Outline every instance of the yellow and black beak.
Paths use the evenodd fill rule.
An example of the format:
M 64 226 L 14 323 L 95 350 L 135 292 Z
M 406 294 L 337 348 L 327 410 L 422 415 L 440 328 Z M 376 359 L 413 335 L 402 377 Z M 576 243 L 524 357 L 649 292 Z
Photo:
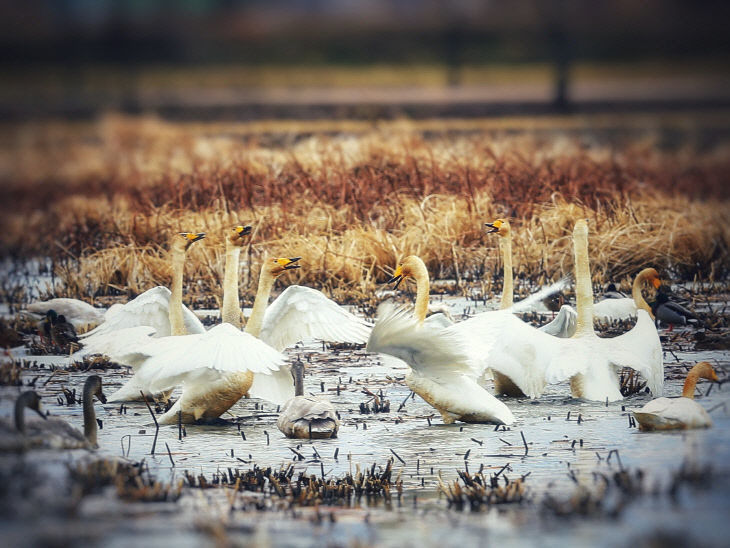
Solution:
M 495 233 L 499 231 L 502 223 L 500 221 L 496 221 L 493 223 L 485 223 L 485 226 L 489 228 L 491 230 L 487 230 L 487 233 Z
M 396 282 L 394 289 L 397 289 L 402 280 L 403 280 L 402 265 L 399 265 L 394 272 L 392 277 L 385 283 L 389 284 L 395 282 Z
M 192 243 L 202 239 L 206 237 L 206 233 L 194 233 L 182 232 L 184 233 L 180 233 L 180 235 L 187 239 L 188 243 Z
M 234 227 L 234 229 L 239 235 L 240 236 L 245 236 L 251 234 L 252 230 L 252 226 L 248 225 L 241 225 Z
M 96 394 L 101 403 L 106 404 L 108 400 L 100 388 Z
M 301 257 L 295 257 L 293 258 L 279 258 L 275 261 L 286 270 L 296 269 L 302 266 L 295 263 L 301 259 Z

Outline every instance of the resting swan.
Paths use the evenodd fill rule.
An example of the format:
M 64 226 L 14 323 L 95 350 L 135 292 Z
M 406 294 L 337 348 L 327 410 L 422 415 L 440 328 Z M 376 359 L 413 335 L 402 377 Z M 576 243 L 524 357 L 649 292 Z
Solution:
M 652 320 L 654 320 L 654 315 L 651 309 L 644 299 L 642 292 L 643 283 L 651 283 L 656 290 L 660 287 L 661 282 L 655 269 L 651 268 L 645 268 L 635 277 L 632 288 L 632 297 L 617 298 L 613 296 L 607 298 L 594 304 L 593 309 L 593 315 L 594 319 L 602 322 L 609 322 L 617 320 L 624 320 L 636 317 L 638 309 L 643 309 L 649 314 Z
M 513 279 L 511 229 L 509 222 L 503 219 L 498 219 L 492 223 L 484 223 L 490 229 L 487 233 L 495 233 L 499 235 L 500 248 L 503 260 L 503 286 L 501 302 L 501 309 L 513 308 Z M 556 317 L 550 322 L 538 329 L 554 336 L 564 338 L 571 337 L 575 332 L 577 312 L 571 307 L 561 303 Z M 495 384 L 499 382 L 495 376 Z M 548 299 L 553 295 L 547 295 Z
M 429 276 L 424 263 L 418 256 L 408 256 L 396 269 L 389 283 L 396 282 L 396 288 L 404 278 L 414 278 L 418 287 L 414 312 L 396 308 L 390 303 L 383 303 L 378 311 L 378 318 L 368 341 L 366 350 L 390 355 L 405 361 L 410 368 L 405 379 L 407 386 L 438 411 L 447 425 L 458 420 L 465 422 L 491 422 L 508 425 L 514 423 L 514 417 L 506 405 L 495 398 L 477 383 L 478 372 L 473 368 L 468 356 L 465 342 L 458 329 L 464 322 L 446 328 L 435 322 L 426 322 L 429 294 Z
M 282 408 L 277 421 L 277 427 L 287 438 L 320 439 L 336 438 L 340 423 L 335 410 L 331 402 L 325 398 L 313 396 L 304 396 L 303 382 L 304 364 L 301 360 L 297 360 L 292 367 L 292 372 L 294 376 L 295 390 L 295 396 L 286 402 Z
M 651 401 L 633 413 L 642 431 L 680 429 L 704 428 L 712 426 L 712 421 L 706 410 L 693 399 L 696 385 L 700 377 L 719 383 L 717 375 L 709 362 L 699 362 L 688 372 L 681 397 L 673 398 L 661 397 Z
M 87 330 L 96 326 L 103 321 L 104 315 L 104 311 L 96 308 L 85 302 L 77 299 L 67 298 L 55 298 L 45 301 L 39 301 L 29 304 L 27 308 L 28 312 L 39 315 L 45 315 L 51 310 L 62 315 L 78 330 Z
M 182 298 L 185 254 L 192 244 L 204 238 L 205 233 L 181 233 L 173 236 L 171 244 L 172 280 L 172 292 L 161 285 L 146 291 L 125 305 L 115 305 L 110 308 L 105 317 L 105 322 L 87 334 L 83 339 L 84 348 L 75 355 L 76 359 L 93 353 L 106 354 L 115 361 L 134 368 L 135 373 L 122 387 L 110 396 L 109 402 L 138 401 L 142 400 L 141 391 L 148 397 L 155 397 L 148 387 L 141 384 L 136 371 L 140 364 L 129 351 L 149 342 L 149 338 L 204 333 L 205 328 L 193 312 L 183 305 Z M 251 232 L 251 227 L 237 227 L 236 231 L 242 236 Z
M 83 404 L 84 430 L 83 434 L 60 418 L 46 417 L 40 410 L 40 397 L 33 391 L 25 392 L 16 399 L 14 420 L 15 428 L 20 435 L 14 438 L 8 435 L 8 427 L 6 423 L 2 425 L 3 434 L 0 438 L 0 449 L 5 450 L 22 450 L 34 448 L 63 449 L 76 449 L 80 448 L 93 449 L 98 448 L 97 437 L 97 425 L 93 400 L 95 395 L 102 403 L 107 403 L 102 390 L 102 379 L 97 375 L 91 375 L 86 380 L 83 391 Z M 25 407 L 35 410 L 45 420 L 39 421 L 26 422 L 24 416 Z

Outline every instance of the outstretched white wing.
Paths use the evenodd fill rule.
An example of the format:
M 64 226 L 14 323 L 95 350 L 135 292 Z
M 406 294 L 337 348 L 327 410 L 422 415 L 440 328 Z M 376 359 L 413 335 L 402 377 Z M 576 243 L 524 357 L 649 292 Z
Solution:
M 281 405 L 295 396 L 295 390 L 292 376 L 289 366 L 283 364 L 278 371 L 275 371 L 270 374 L 259 373 L 255 373 L 253 383 L 249 390 L 248 395 L 255 398 L 266 400 L 277 405 Z
M 508 310 L 514 313 L 520 313 L 534 309 L 535 305 L 547 297 L 564 289 L 568 286 L 570 279 L 569 277 L 565 277 L 560 280 L 530 295 L 524 299 L 513 304 Z
M 294 285 L 287 288 L 266 310 L 260 335 L 260 339 L 280 351 L 302 340 L 317 339 L 336 342 L 365 343 L 368 339 L 371 327 L 363 320 L 345 310 L 319 291 L 306 287 Z
M 100 354 L 108 356 L 112 361 L 137 368 L 140 362 L 148 356 L 139 351 L 148 345 L 155 335 L 155 328 L 148 326 L 139 326 L 102 333 L 98 333 L 83 340 L 83 348 L 72 355 L 73 359 L 81 359 L 87 355 Z
M 149 355 L 137 373 L 141 384 L 148 387 L 153 391 L 161 391 L 175 386 L 190 376 L 195 376 L 208 370 L 223 372 L 239 372 L 268 373 L 278 370 L 285 361 L 285 356 L 254 336 L 246 333 L 227 323 L 223 323 L 202 334 L 169 337 L 155 340 L 141 350 Z
M 648 387 L 654 396 L 661 396 L 663 392 L 664 375 L 663 352 L 659 335 L 649 314 L 644 310 L 639 309 L 637 313 L 637 323 L 631 330 L 619 336 L 600 340 L 611 364 L 617 367 L 629 367 L 635 369 L 646 379 Z
M 461 335 L 455 330 L 453 326 L 445 329 L 434 325 L 419 325 L 411 310 L 403 307 L 399 308 L 386 301 L 378 309 L 378 318 L 371 332 L 366 348 L 368 352 L 382 353 L 401 359 L 420 374 L 433 378 L 441 378 L 450 377 L 456 374 L 465 374 L 476 378 L 477 372 L 471 363 Z
M 550 335 L 561 338 L 571 338 L 575 333 L 577 325 L 577 312 L 569 305 L 562 305 L 558 314 L 552 321 L 545 325 L 540 327 L 539 330 Z
M 105 313 L 103 323 L 88 333 L 83 337 L 90 337 L 113 332 L 122 329 L 141 326 L 149 326 L 155 328 L 155 337 L 162 337 L 171 335 L 171 328 L 169 318 L 169 305 L 171 293 L 166 287 L 158 286 L 146 291 L 131 301 L 123 305 L 115 304 Z M 199 319 L 187 307 L 183 306 L 183 317 L 186 329 L 189 334 L 204 333 L 205 329 Z

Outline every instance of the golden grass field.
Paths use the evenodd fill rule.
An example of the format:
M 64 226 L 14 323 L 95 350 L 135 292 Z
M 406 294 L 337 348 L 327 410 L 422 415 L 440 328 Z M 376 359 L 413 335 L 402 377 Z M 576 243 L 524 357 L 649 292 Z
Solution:
M 571 227 L 578 216 L 590 219 L 593 275 L 596 282 L 628 281 L 642 266 L 656 266 L 667 279 L 723 280 L 730 269 L 729 143 L 698 148 L 692 140 L 666 148 L 648 131 L 617 142 L 583 137 L 559 129 L 605 127 L 606 118 L 512 121 L 523 129 L 509 132 L 504 121 L 282 122 L 241 124 L 167 123 L 154 118 L 106 117 L 95 123 L 59 122 L 6 127 L 0 132 L 1 254 L 18 259 L 40 256 L 53 257 L 55 273 L 65 284 L 64 296 L 93 298 L 120 293 L 136 294 L 155 284 L 168 284 L 167 241 L 176 231 L 206 231 L 209 237 L 192 248 L 186 267 L 186 284 L 216 296 L 222 279 L 224 231 L 239 222 L 255 225 L 241 291 L 250 299 L 263 255 L 302 256 L 302 269 L 288 274 L 288 283 L 303 283 L 324 289 L 343 301 L 367 297 L 404 255 L 418 254 L 425 260 L 433 277 L 482 282 L 486 291 L 499 277 L 498 238 L 484 233 L 483 223 L 503 216 L 512 222 L 516 273 L 539 283 L 572 272 Z

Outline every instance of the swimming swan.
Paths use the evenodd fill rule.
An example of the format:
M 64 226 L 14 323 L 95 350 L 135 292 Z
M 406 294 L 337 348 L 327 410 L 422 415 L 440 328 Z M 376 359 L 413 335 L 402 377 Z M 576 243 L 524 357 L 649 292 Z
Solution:
M 704 378 L 715 382 L 719 382 L 717 375 L 708 362 L 699 362 L 688 373 L 683 389 L 682 396 L 674 398 L 660 397 L 649 402 L 640 409 L 633 412 L 634 416 L 639 424 L 639 429 L 643 431 L 658 430 L 703 428 L 712 426 L 712 421 L 706 410 L 693 399 L 695 388 L 699 378 Z
M 286 402 L 282 408 L 277 421 L 277 427 L 287 438 L 321 439 L 336 438 L 340 423 L 335 410 L 331 402 L 325 398 L 314 396 L 304 396 L 303 385 L 304 363 L 298 359 L 292 366 L 292 371 L 295 381 L 295 396 Z
M 45 301 L 39 301 L 32 303 L 27 306 L 27 311 L 34 314 L 41 315 L 46 315 L 50 310 L 54 310 L 58 314 L 62 315 L 78 330 L 87 330 L 96 326 L 103 321 L 105 311 L 94 307 L 86 302 L 77 299 L 67 298 L 55 298 Z
M 440 413 L 446 425 L 458 420 L 465 422 L 494 422 L 500 424 L 513 424 L 514 417 L 506 405 L 495 398 L 477 383 L 478 372 L 470 361 L 465 341 L 459 329 L 463 322 L 445 328 L 436 322 L 426 323 L 429 294 L 429 277 L 424 262 L 417 256 L 409 256 L 398 265 L 389 283 L 396 282 L 396 289 L 403 279 L 411 277 L 416 281 L 417 293 L 414 312 L 396 307 L 387 301 L 379 307 L 377 320 L 367 344 L 366 351 L 387 354 L 402 360 L 410 367 L 405 379 L 407 385 Z
M 654 320 L 654 314 L 644 298 L 642 292 L 643 283 L 651 283 L 656 290 L 660 287 L 661 282 L 655 269 L 651 268 L 645 268 L 636 275 L 632 287 L 632 297 L 628 298 L 627 297 L 617 298 L 613 296 L 605 298 L 593 305 L 593 313 L 594 319 L 603 322 L 609 322 L 617 320 L 624 320 L 636 317 L 638 309 L 643 309 L 649 314 L 652 320 Z
M 95 396 L 103 403 L 107 402 L 102 390 L 102 379 L 97 375 L 90 375 L 85 382 L 83 392 L 83 404 L 84 432 L 82 433 L 65 421 L 59 418 L 45 416 L 40 409 L 40 397 L 33 391 L 25 392 L 18 397 L 15 404 L 14 425 L 18 435 L 14 439 L 7 436 L 8 426 L 3 422 L 2 427 L 3 434 L 0 438 L 0 450 L 22 450 L 34 448 L 61 449 L 76 449 L 80 448 L 93 449 L 98 448 L 97 437 L 97 424 L 93 400 Z M 45 420 L 38 420 L 26 422 L 24 416 L 25 407 L 35 410 Z

